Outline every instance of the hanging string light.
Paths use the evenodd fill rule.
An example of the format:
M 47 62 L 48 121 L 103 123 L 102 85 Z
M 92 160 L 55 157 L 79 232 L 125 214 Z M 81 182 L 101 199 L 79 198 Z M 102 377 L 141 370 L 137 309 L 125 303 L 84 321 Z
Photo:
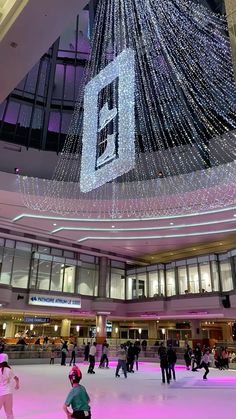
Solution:
M 235 160 L 236 96 L 226 18 L 212 13 L 206 8 L 189 0 L 99 0 L 91 47 L 91 54 L 85 71 L 84 84 L 74 112 L 66 142 L 57 164 L 52 181 L 19 176 L 25 203 L 29 208 L 90 217 L 137 217 L 183 213 L 208 209 L 236 203 L 236 192 L 235 181 L 236 169 Z M 81 158 L 83 151 L 84 89 L 124 52 L 128 50 L 133 51 L 135 59 L 135 103 L 132 96 L 133 80 L 126 88 L 125 104 L 135 110 L 135 164 L 121 174 L 112 176 L 111 169 L 103 170 L 99 185 L 92 190 L 83 178 L 82 190 L 80 180 Z M 101 168 L 106 161 L 105 156 L 109 156 L 109 138 L 119 130 L 119 83 L 115 80 L 103 87 L 97 99 L 97 106 L 104 114 L 116 108 L 113 118 L 98 135 L 96 153 Z M 87 170 L 88 175 L 95 170 L 92 159 Z M 87 123 L 86 130 L 91 129 Z

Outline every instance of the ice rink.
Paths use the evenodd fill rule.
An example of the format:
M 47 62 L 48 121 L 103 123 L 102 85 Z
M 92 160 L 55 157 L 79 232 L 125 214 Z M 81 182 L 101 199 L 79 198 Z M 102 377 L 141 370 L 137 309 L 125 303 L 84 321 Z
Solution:
M 87 365 L 79 364 L 83 374 L 82 384 L 86 387 L 91 399 L 92 419 L 144 419 L 171 419 L 187 418 L 194 419 L 220 419 L 234 415 L 236 407 L 236 371 L 232 370 L 226 371 L 219 371 L 211 368 L 207 381 L 202 380 L 203 370 L 196 372 L 186 371 L 182 365 L 176 368 L 177 381 L 170 384 L 162 384 L 159 365 L 152 363 L 140 363 L 138 372 L 129 375 L 126 380 L 122 373 L 120 378 L 115 378 L 115 363 L 111 362 L 111 369 L 95 369 L 96 375 L 87 375 Z M 13 366 L 14 371 L 20 378 L 20 390 L 14 392 L 14 407 L 15 419 L 23 419 L 30 418 L 39 419 L 66 418 L 62 406 L 70 387 L 68 378 L 69 366 L 63 367 L 55 363 L 55 365 L 49 365 Z M 5 418 L 4 410 L 0 410 L 0 418 Z

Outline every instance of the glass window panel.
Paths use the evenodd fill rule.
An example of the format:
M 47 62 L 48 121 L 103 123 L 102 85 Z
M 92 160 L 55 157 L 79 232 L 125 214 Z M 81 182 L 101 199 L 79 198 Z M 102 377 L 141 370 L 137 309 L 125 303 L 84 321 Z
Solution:
M 78 265 L 78 261 L 76 259 L 72 259 L 66 258 L 66 264 L 76 266 Z M 79 261 L 79 266 L 81 264 Z
M 146 297 L 147 295 L 147 274 L 145 273 L 143 274 L 138 274 L 137 277 L 137 297 L 139 298 Z
M 5 284 L 10 284 L 11 280 L 12 264 L 13 266 L 14 254 L 15 250 L 14 249 L 10 249 L 6 248 L 4 250 L 2 262 L 1 273 L 1 278 L 0 283 Z
M 3 259 L 4 247 L 0 247 L 0 263 L 2 264 Z
M 82 83 L 84 75 L 84 67 L 80 66 L 77 66 L 76 69 L 76 75 L 75 92 L 75 98 L 78 98 L 80 91 L 81 91 Z
M 213 261 L 211 262 L 212 270 L 212 279 L 213 287 L 213 291 L 219 291 L 219 277 L 218 266 L 217 262 Z
M 91 264 L 87 263 L 83 263 L 82 267 L 79 268 L 79 277 L 78 292 L 79 294 L 88 295 L 96 295 L 97 291 L 98 275 L 98 266 Z
M 57 64 L 56 67 L 54 82 L 53 91 L 53 98 L 62 98 L 63 89 L 64 75 L 65 66 L 62 64 Z
M 18 117 L 19 110 L 20 108 L 20 104 L 12 101 L 10 101 L 8 105 L 7 110 L 6 112 L 4 121 L 10 124 L 16 124 Z
M 233 284 L 231 268 L 231 264 L 227 261 L 221 261 L 220 264 L 220 272 L 221 276 L 222 290 L 225 291 L 229 291 L 233 289 Z
M 4 114 L 7 101 L 6 100 L 0 104 L 0 120 L 4 119 L 3 118 L 3 116 Z
M 32 244 L 31 243 L 27 243 L 18 241 L 16 243 L 16 249 L 26 250 L 27 251 L 31 252 L 32 246 Z
M 5 247 L 10 248 L 14 248 L 15 246 L 15 241 L 13 240 L 9 240 L 7 239 L 5 243 Z
M 50 248 L 45 246 L 38 246 L 38 252 L 43 253 L 49 254 L 50 252 Z
M 75 281 L 76 267 L 74 266 L 69 266 L 65 265 L 64 272 L 64 281 L 63 290 L 64 292 L 73 293 L 75 292 Z
M 124 299 L 125 297 L 125 274 L 124 270 L 123 270 L 112 268 L 111 271 L 110 296 L 111 298 Z
M 165 296 L 165 279 L 164 270 L 159 270 L 159 284 L 160 296 Z
M 32 259 L 31 263 L 30 278 L 30 288 L 35 289 L 37 284 L 37 275 L 38 261 L 39 263 L 38 259 Z
M 85 262 L 94 263 L 95 263 L 95 257 L 91 255 L 81 254 L 80 255 L 80 260 Z
M 75 67 L 70 65 L 67 65 L 66 68 L 66 76 L 64 94 L 64 99 L 67 100 L 73 101 L 75 92 L 74 93 L 75 79 Z
M 74 259 L 75 255 L 74 257 L 74 252 L 69 251 L 65 250 L 64 251 L 64 257 Z
M 2 264 L 1 274 L 0 283 L 5 284 L 10 284 L 11 278 L 11 274 L 13 262 L 14 253 L 14 249 L 11 249 L 5 248 L 3 257 Z
M 159 295 L 158 278 L 158 272 L 156 271 L 152 272 L 149 272 L 149 297 L 155 297 Z
M 62 291 L 63 279 L 64 268 L 64 264 L 54 262 L 52 263 L 51 278 L 51 283 L 50 287 L 51 291 Z
M 61 133 L 67 134 L 68 132 L 72 117 L 72 113 L 67 112 L 63 112 L 62 117 L 61 129 Z
M 134 279 L 136 282 L 136 279 L 133 274 L 132 276 L 128 276 L 127 279 L 127 291 L 126 289 L 127 295 L 127 299 L 131 299 L 136 297 L 133 297 L 133 283 Z M 136 284 L 135 286 L 135 294 L 136 292 Z
M 211 276 L 210 269 L 210 265 L 209 263 L 199 264 L 200 269 L 201 281 L 201 288 L 202 286 L 201 292 L 212 292 Z
M 55 248 L 51 248 L 51 254 L 57 256 L 62 256 L 63 252 L 62 249 Z
M 43 111 L 43 110 L 39 108 L 35 108 L 34 111 L 32 124 L 32 128 L 35 129 L 39 129 L 37 130 L 41 129 L 42 125 Z
M 51 132 L 55 132 L 58 133 L 60 129 L 60 122 L 61 116 L 60 112 L 56 111 L 51 111 L 50 114 L 48 126 L 48 130 Z
M 32 107 L 28 105 L 22 104 L 20 110 L 20 112 L 18 122 L 21 127 L 29 127 L 30 123 L 31 114 L 32 110 Z
M 200 291 L 199 281 L 198 268 L 197 266 L 189 266 L 189 292 L 192 293 L 199 293 Z
M 42 63 L 39 77 L 38 90 L 37 94 L 41 96 L 45 96 L 46 95 L 45 88 L 47 85 L 47 80 L 49 71 L 49 59 L 47 58 L 45 58 Z
M 40 260 L 38 266 L 37 288 L 37 289 L 48 290 L 49 290 L 50 279 L 51 263 L 52 262 Z
M 179 290 L 179 294 L 186 294 L 188 291 L 187 271 L 187 267 L 186 266 L 182 266 L 177 268 L 178 270 L 178 278 Z
M 111 266 L 115 268 L 119 268 L 125 270 L 125 263 L 123 262 L 112 260 L 111 261 Z
M 176 294 L 175 279 L 175 269 L 170 269 L 166 271 L 166 282 L 167 292 L 167 296 L 171 296 Z
M 13 266 L 12 279 L 11 284 L 13 287 L 26 288 L 28 287 L 29 270 L 30 266 L 31 254 L 28 252 L 24 252 L 16 251 L 15 253 Z
M 28 74 L 25 87 L 25 91 L 33 94 L 35 93 L 37 80 L 39 67 L 39 61 L 30 71 Z M 18 88 L 20 88 L 19 85 Z

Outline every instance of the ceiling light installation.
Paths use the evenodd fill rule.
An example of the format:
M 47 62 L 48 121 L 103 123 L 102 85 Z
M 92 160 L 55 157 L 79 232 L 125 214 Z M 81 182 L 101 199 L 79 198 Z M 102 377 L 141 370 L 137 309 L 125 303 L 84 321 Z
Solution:
M 85 73 L 84 87 L 76 105 L 66 142 L 51 181 L 19 177 L 26 205 L 32 209 L 53 211 L 64 214 L 78 214 L 82 217 L 117 218 L 160 216 L 184 214 L 232 205 L 236 202 L 235 164 L 236 92 L 234 81 L 226 19 L 222 16 L 211 13 L 208 9 L 189 0 L 99 0 L 95 22 L 90 55 Z M 92 121 L 96 136 L 92 146 L 91 159 L 87 161 L 87 183 L 84 175 L 81 189 L 81 160 L 90 137 L 88 131 L 83 135 L 83 128 L 90 129 L 87 124 L 83 125 L 86 120 L 84 101 L 84 90 L 107 70 L 127 50 L 134 53 L 135 78 L 134 82 L 135 100 L 133 104 L 133 80 L 126 88 L 125 106 L 120 107 L 119 74 L 114 68 L 114 78 L 106 79 L 97 93 L 97 115 Z M 118 141 L 120 121 L 125 117 L 124 108 L 131 109 L 134 104 L 135 116 L 135 149 L 135 160 L 126 171 L 112 173 L 114 162 L 119 162 Z M 91 182 L 92 175 L 99 178 L 99 182 Z M 127 141 L 133 141 L 132 136 L 127 134 Z M 110 148 L 110 138 L 115 146 Z

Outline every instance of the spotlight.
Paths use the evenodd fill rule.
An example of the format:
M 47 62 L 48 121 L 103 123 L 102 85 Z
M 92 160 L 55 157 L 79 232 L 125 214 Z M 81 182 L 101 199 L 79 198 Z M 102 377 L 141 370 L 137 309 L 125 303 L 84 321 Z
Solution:
M 20 173 L 20 169 L 16 167 L 15 169 L 14 167 L 14 172 L 15 174 L 19 174 Z
M 162 171 L 159 171 L 157 175 L 158 178 L 163 178 L 164 176 Z

